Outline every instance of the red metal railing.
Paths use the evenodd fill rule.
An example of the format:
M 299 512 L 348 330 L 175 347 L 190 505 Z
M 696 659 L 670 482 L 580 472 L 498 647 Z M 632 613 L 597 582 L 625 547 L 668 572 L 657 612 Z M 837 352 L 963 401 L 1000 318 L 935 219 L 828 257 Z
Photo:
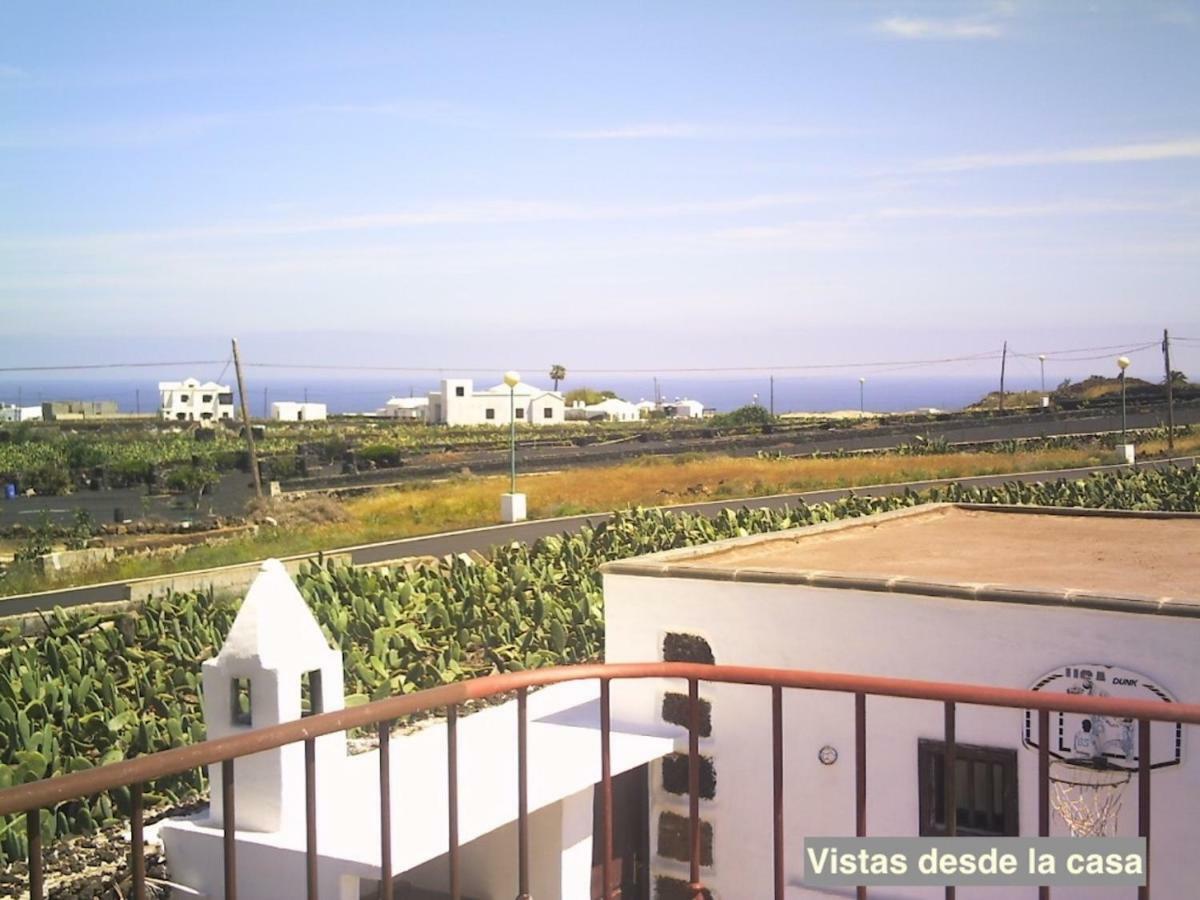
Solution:
M 445 709 L 447 717 L 447 753 L 450 896 L 460 899 L 458 824 L 457 711 L 460 704 L 516 691 L 518 706 L 518 900 L 529 900 L 529 866 L 527 742 L 527 691 L 532 688 L 566 681 L 600 679 L 603 898 L 614 898 L 612 787 L 610 756 L 610 685 L 613 680 L 660 678 L 686 680 L 688 686 L 690 887 L 695 897 L 701 896 L 699 799 L 700 682 L 769 686 L 772 696 L 774 898 L 784 898 L 783 689 L 841 692 L 855 696 L 855 803 L 857 836 L 867 836 L 866 720 L 868 696 L 916 699 L 943 703 L 946 756 L 945 810 L 947 834 L 955 835 L 957 805 L 953 778 L 957 704 L 1037 710 L 1040 735 L 1048 735 L 1050 711 L 1096 714 L 1139 721 L 1139 835 L 1150 839 L 1150 721 L 1200 724 L 1200 705 L 1081 696 L 983 686 L 780 669 L 676 663 L 583 665 L 489 676 L 161 752 L 84 771 L 0 790 L 0 815 L 25 814 L 29 848 L 29 889 L 31 900 L 42 900 L 44 894 L 40 813 L 59 804 L 125 786 L 131 788 L 131 870 L 136 900 L 145 900 L 142 785 L 152 780 L 209 765 L 221 764 L 224 811 L 224 877 L 226 900 L 236 900 L 235 759 L 301 741 L 305 744 L 308 899 L 317 900 L 317 820 L 315 739 L 323 735 L 370 726 L 378 727 L 382 898 L 392 899 L 389 742 L 393 722 L 411 714 Z M 1039 742 L 1039 836 L 1049 835 L 1049 741 Z M 1142 899 L 1150 897 L 1148 880 L 1137 892 Z M 1039 898 L 1049 898 L 1050 888 L 1039 887 Z M 946 898 L 954 898 L 954 887 L 945 887 Z

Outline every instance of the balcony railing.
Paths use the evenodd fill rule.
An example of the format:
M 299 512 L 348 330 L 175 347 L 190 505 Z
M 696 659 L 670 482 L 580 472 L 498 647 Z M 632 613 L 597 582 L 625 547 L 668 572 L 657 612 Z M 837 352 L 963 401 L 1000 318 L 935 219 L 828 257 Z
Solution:
M 135 900 L 145 900 L 142 791 L 146 782 L 209 765 L 221 764 L 224 811 L 224 887 L 226 900 L 237 900 L 235 760 L 300 741 L 305 744 L 307 898 L 318 900 L 317 806 L 315 738 L 328 734 L 372 726 L 378 730 L 381 899 L 392 899 L 389 762 L 389 739 L 394 721 L 413 714 L 444 710 L 447 718 L 448 836 L 448 876 L 450 897 L 460 900 L 457 769 L 457 711 L 461 703 L 517 693 L 518 869 L 517 900 L 529 900 L 530 850 L 528 827 L 527 692 L 531 688 L 567 681 L 597 679 L 600 683 L 600 737 L 603 864 L 603 898 L 614 898 L 612 787 L 610 756 L 610 685 L 615 679 L 676 679 L 688 682 L 690 888 L 696 898 L 702 896 L 699 761 L 700 717 L 699 686 L 701 682 L 753 685 L 771 689 L 772 703 L 773 827 L 774 898 L 785 896 L 783 691 L 798 690 L 849 693 L 855 697 L 855 801 L 857 837 L 867 837 L 867 698 L 874 696 L 941 702 L 944 710 L 946 834 L 956 834 L 955 729 L 958 705 L 1037 710 L 1040 736 L 1048 734 L 1050 712 L 1093 714 L 1138 720 L 1138 831 L 1149 847 L 1151 820 L 1150 721 L 1200 724 L 1200 705 L 1047 693 L 996 687 L 793 670 L 678 663 L 561 666 L 479 678 L 161 752 L 105 766 L 0 790 L 0 815 L 26 814 L 29 851 L 29 894 L 32 900 L 44 898 L 40 811 L 120 787 L 131 789 L 131 866 Z M 1039 740 L 1038 835 L 1049 836 L 1050 814 L 1048 740 Z M 1149 875 L 1146 884 L 1138 888 L 1138 898 L 1150 898 Z M 1039 898 L 1050 898 L 1050 887 L 1041 886 Z M 944 895 L 953 899 L 956 888 L 947 886 Z M 858 887 L 858 897 L 867 897 L 867 887 Z

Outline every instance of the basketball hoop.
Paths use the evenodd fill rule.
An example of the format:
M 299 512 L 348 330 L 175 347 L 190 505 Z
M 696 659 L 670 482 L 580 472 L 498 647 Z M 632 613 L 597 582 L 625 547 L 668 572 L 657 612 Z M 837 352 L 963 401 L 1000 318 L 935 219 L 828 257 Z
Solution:
M 1068 826 L 1072 837 L 1100 837 L 1112 834 L 1120 809 L 1125 788 L 1131 778 L 1131 771 L 1110 765 L 1101 757 L 1096 759 L 1068 760 L 1057 759 L 1050 762 L 1049 781 L 1052 789 L 1051 805 Z

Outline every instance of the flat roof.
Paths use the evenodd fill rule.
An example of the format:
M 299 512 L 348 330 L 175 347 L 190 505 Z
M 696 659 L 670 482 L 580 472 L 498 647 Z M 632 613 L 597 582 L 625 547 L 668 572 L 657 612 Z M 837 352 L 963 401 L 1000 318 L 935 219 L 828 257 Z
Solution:
M 909 509 L 794 530 L 725 541 L 606 564 L 605 573 L 784 583 L 1020 602 L 1061 603 L 1132 611 L 1200 616 L 1200 515 L 1192 513 L 1158 513 L 963 504 L 930 504 Z

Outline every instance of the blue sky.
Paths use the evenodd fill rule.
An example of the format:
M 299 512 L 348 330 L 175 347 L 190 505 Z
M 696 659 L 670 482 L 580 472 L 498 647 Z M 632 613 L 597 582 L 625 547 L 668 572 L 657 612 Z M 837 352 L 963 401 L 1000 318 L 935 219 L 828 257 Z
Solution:
M 231 334 L 261 359 L 484 368 L 562 362 L 575 367 L 732 366 L 951 356 L 991 350 L 1006 339 L 1025 352 L 1150 340 L 1165 327 L 1200 338 L 1200 4 L 1179 2 L 898 3 L 869 3 L 5 3 L 0 40 L 0 304 L 10 364 L 222 357 Z M 1200 359 L 1186 344 L 1176 354 L 1184 366 Z

